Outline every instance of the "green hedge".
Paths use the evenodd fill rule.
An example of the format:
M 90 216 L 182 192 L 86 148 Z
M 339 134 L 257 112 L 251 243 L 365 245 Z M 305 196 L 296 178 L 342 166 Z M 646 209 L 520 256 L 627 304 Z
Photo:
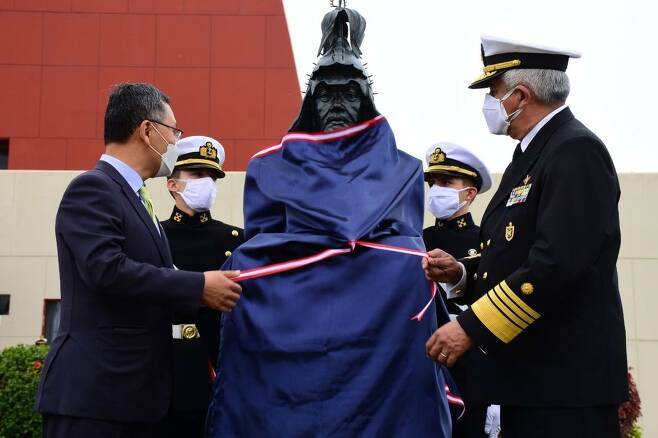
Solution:
M 34 403 L 42 366 L 48 349 L 45 345 L 19 346 L 9 347 L 0 352 L 0 437 L 7 438 L 12 437 L 41 437 L 41 416 L 33 410 Z

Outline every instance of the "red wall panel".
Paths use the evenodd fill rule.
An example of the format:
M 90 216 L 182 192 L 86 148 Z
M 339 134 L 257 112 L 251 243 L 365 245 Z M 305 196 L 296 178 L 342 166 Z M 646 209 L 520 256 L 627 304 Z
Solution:
M 172 98 L 172 106 L 179 125 L 188 135 L 209 134 L 221 141 L 227 152 L 225 170 L 244 170 L 250 157 L 257 151 L 279 141 L 299 110 L 300 96 L 291 48 L 281 0 L 0 0 L 0 82 L 4 86 L 0 101 L 0 138 L 10 138 L 9 167 L 13 169 L 83 169 L 91 167 L 103 150 L 103 118 L 109 93 L 113 85 L 122 82 L 150 82 L 159 87 Z
M 2 97 L 0 97 L 0 137 L 4 138 L 21 137 L 39 137 L 39 107 L 40 103 L 41 67 L 37 66 L 13 65 L 0 65 L 0 84 L 2 84 Z
M 98 160 L 104 149 L 104 142 L 100 139 L 68 139 L 66 147 L 66 168 L 68 169 L 83 170 L 92 168 Z
M 0 64 L 40 64 L 42 59 L 42 39 L 42 15 L 22 12 L 8 12 L 0 15 L 0 28 L 3 34 L 13 36 L 0 38 Z
M 184 136 L 195 135 L 208 135 L 209 131 L 210 97 L 208 92 L 210 85 L 210 74 L 209 69 L 203 68 L 158 68 L 155 72 L 155 85 L 166 92 L 171 99 L 171 104 L 177 120 L 177 126 L 185 132 Z M 178 85 L 183 83 L 187 85 L 183 88 Z
M 72 12 L 104 12 L 108 13 L 115 12 L 115 13 L 128 11 L 128 0 L 72 0 Z
M 63 139 L 23 138 L 19 138 L 11 142 L 11 152 L 9 156 L 9 169 L 16 169 L 53 170 L 66 169 L 67 140 Z
M 69 14 L 47 13 L 44 19 L 44 64 L 49 65 L 98 65 L 99 53 L 99 28 L 100 16 L 96 14 Z
M 263 138 L 264 134 L 264 70 L 258 69 L 213 69 L 211 79 L 211 130 L 229 138 L 239 139 L 244 138 Z
M 186 67 L 206 67 L 210 65 L 210 34 L 211 16 L 179 15 L 160 15 L 157 21 L 157 66 Z
M 97 97 L 98 93 L 98 68 L 92 67 L 45 66 L 43 70 L 40 121 L 40 137 L 91 138 L 96 138 Z
M 281 135 L 281 127 L 289 127 L 292 123 L 294 118 L 298 113 L 300 104 L 297 100 L 299 93 L 298 83 L 294 69 L 271 69 L 266 71 L 265 86 L 265 137 L 276 137 Z
M 233 15 L 239 14 L 241 0 L 185 0 L 184 5 L 185 12 L 195 13 L 210 14 Z
M 228 16 L 217 16 L 212 19 L 212 43 L 211 58 L 213 67 L 265 67 L 265 50 L 266 40 L 265 30 L 266 18 L 261 16 L 246 16 L 242 17 Z
M 241 2 L 240 9 L 240 14 L 251 15 L 278 15 L 283 16 L 284 12 L 283 5 L 281 0 L 245 0 Z
M 133 12 L 154 14 L 175 13 L 179 13 L 184 12 L 184 0 L 129 0 L 129 11 Z
M 235 143 L 235 149 L 234 153 L 235 157 L 235 167 L 241 169 L 246 169 L 246 168 L 251 157 L 257 152 L 268 147 L 279 143 L 281 138 L 270 138 L 272 139 L 254 140 L 237 140 Z
M 284 16 L 267 17 L 266 38 L 267 43 L 266 50 L 266 67 L 294 68 L 294 61 Z M 309 71 L 311 71 L 311 66 L 309 66 Z
M 128 66 L 155 66 L 155 17 L 151 15 L 102 14 L 100 21 L 100 65 Z
M 15 0 L 15 8 L 18 10 L 27 10 L 41 12 L 71 12 L 71 0 Z

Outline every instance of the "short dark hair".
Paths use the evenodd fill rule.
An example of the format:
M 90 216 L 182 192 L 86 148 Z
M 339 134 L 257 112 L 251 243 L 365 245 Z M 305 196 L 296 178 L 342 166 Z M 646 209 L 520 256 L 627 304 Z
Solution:
M 438 177 L 446 179 L 457 180 L 462 182 L 464 187 L 474 187 L 479 191 L 478 185 L 475 179 L 470 177 L 463 176 L 455 176 L 437 173 L 429 173 L 431 174 L 426 174 L 425 179 L 429 186 L 430 184 L 429 178 L 430 179 L 433 177 Z
M 110 143 L 126 143 L 137 127 L 146 119 L 160 119 L 164 114 L 165 109 L 164 104 L 169 104 L 170 98 L 153 85 L 146 83 L 122 83 L 115 85 L 109 97 L 104 119 L 104 141 L 106 145 Z

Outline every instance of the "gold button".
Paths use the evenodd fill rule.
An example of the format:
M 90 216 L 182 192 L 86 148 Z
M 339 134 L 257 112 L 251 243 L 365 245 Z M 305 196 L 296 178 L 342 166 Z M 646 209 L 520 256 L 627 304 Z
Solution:
M 237 230 L 232 230 L 231 234 L 233 235 L 231 236 L 237 237 L 239 234 Z
M 485 271 L 482 278 L 486 280 L 488 276 L 488 273 L 486 272 Z
M 232 254 L 232 252 L 231 251 L 227 251 L 224 253 L 226 257 L 230 257 Z
M 474 273 L 473 278 L 475 280 L 477 280 L 478 276 L 477 273 Z
M 487 240 L 487 245 L 486 243 L 487 247 L 489 247 L 491 246 L 491 240 L 489 240 L 491 239 Z
M 521 286 L 521 292 L 526 295 L 529 295 L 533 293 L 534 291 L 534 285 L 533 287 L 532 283 L 523 283 Z
M 190 324 L 188 325 L 183 325 L 182 330 L 182 338 L 185 339 L 193 339 L 199 337 L 199 334 L 197 329 L 195 325 L 194 324 Z
M 484 249 L 484 243 L 481 242 L 480 247 L 482 249 Z

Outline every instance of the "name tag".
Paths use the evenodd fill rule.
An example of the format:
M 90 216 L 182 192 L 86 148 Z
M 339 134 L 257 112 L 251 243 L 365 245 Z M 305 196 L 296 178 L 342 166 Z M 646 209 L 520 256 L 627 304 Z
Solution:
M 508 200 L 506 206 L 508 207 L 517 204 L 524 203 L 528 196 L 530 190 L 533 184 L 527 184 L 525 185 L 514 188 L 511 192 Z

